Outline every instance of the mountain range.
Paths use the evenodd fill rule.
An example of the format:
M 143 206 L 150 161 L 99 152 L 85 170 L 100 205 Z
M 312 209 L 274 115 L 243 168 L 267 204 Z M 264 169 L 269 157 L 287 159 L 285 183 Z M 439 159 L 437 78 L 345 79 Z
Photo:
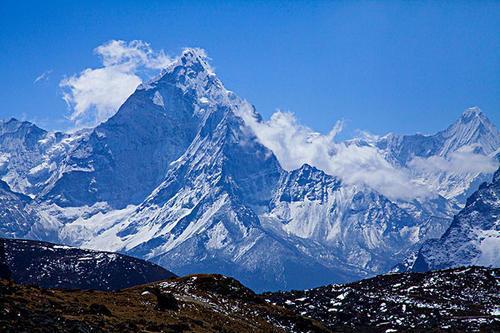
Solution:
M 118 252 L 149 260 L 180 274 L 214 272 L 233 276 L 255 290 L 304 288 L 335 282 L 346 282 L 386 272 L 406 258 L 423 256 L 422 243 L 426 247 L 459 222 L 453 218 L 483 181 L 490 179 L 497 168 L 500 154 L 500 133 L 479 108 L 468 109 L 449 128 L 434 135 L 395 135 L 361 137 L 344 144 L 373 149 L 395 170 L 409 176 L 415 188 L 425 187 L 427 194 L 395 198 L 366 183 L 347 180 L 342 174 L 331 174 L 308 163 L 294 170 L 285 170 L 277 157 L 247 120 L 248 116 L 263 121 L 253 106 L 225 88 L 210 66 L 204 54 L 196 49 L 187 49 L 158 76 L 139 86 L 112 117 L 94 128 L 68 133 L 46 131 L 29 122 L 12 119 L 0 123 L 0 213 L 2 217 L 0 236 L 15 238 L 27 238 L 58 242 L 79 247 Z M 498 264 L 487 260 L 482 264 L 494 266 Z M 498 237 L 491 241 L 498 245 Z

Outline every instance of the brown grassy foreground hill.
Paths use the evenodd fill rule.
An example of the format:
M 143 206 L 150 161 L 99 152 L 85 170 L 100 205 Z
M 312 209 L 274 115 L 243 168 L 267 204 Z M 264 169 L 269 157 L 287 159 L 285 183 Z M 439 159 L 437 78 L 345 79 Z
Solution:
M 24 286 L 0 279 L 0 332 L 175 332 L 328 332 L 321 324 L 297 315 L 290 310 L 270 304 L 235 280 L 219 275 L 194 275 L 186 277 L 170 279 L 163 282 L 134 287 L 117 292 L 44 289 L 32 286 Z

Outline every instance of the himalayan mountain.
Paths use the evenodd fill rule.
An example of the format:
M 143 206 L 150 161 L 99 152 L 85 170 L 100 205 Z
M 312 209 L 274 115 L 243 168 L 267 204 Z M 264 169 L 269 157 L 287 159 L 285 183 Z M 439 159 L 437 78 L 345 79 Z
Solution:
M 448 128 L 433 135 L 389 135 L 351 140 L 343 144 L 371 147 L 396 170 L 403 170 L 415 184 L 425 185 L 430 194 L 411 198 L 394 198 L 368 184 L 352 182 L 308 164 L 293 170 L 284 169 L 273 151 L 260 138 L 254 127 L 246 120 L 248 115 L 260 122 L 264 121 L 250 104 L 225 88 L 208 63 L 204 54 L 196 49 L 187 49 L 157 77 L 139 86 L 112 117 L 94 128 L 68 133 L 46 131 L 29 122 L 12 119 L 0 123 L 0 237 L 42 240 L 97 250 L 118 252 L 150 261 L 180 275 L 192 273 L 217 273 L 233 276 L 255 290 L 300 289 L 326 284 L 352 281 L 386 272 L 402 261 L 419 256 L 419 267 L 444 268 L 448 265 L 431 253 L 455 243 L 428 240 L 444 237 L 471 217 L 459 209 L 467 210 L 475 199 L 466 200 L 483 182 L 491 179 L 497 167 L 500 154 L 500 133 L 479 108 L 468 109 Z M 461 239 L 465 242 L 475 242 L 484 235 L 498 233 L 498 214 L 479 221 L 483 234 Z M 499 266 L 495 259 L 484 255 L 483 266 Z M 465 167 L 471 158 L 482 163 L 481 168 Z M 485 193 L 488 201 L 498 205 L 498 195 Z M 498 248 L 499 238 L 489 239 L 490 248 Z M 475 247 L 474 253 L 488 247 Z

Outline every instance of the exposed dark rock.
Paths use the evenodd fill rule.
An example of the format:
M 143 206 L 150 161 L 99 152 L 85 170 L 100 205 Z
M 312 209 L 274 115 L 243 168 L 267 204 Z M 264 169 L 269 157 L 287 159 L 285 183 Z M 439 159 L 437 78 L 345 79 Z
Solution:
M 104 305 L 95 303 L 92 303 L 89 308 L 89 313 L 97 315 L 101 315 L 110 316 L 112 315 L 111 311 Z
M 156 309 L 161 311 L 165 310 L 169 310 L 176 311 L 179 309 L 178 303 L 175 297 L 171 294 L 167 292 L 163 292 L 157 287 L 149 287 L 145 290 L 151 293 L 155 296 L 157 300 Z

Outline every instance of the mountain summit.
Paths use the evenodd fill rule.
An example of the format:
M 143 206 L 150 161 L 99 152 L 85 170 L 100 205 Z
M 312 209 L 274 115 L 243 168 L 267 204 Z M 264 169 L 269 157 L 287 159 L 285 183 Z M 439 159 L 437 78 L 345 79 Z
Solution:
M 43 192 L 44 200 L 48 200 L 62 206 L 94 205 L 99 202 L 105 202 L 115 208 L 123 208 L 130 204 L 140 204 L 162 180 L 167 172 L 169 164 L 181 156 L 194 138 L 202 121 L 207 108 L 203 101 L 220 101 L 223 88 L 219 80 L 211 72 L 207 63 L 203 60 L 201 52 L 194 49 L 187 49 L 158 77 L 137 89 L 119 109 L 115 115 L 83 137 L 71 150 L 68 155 L 58 166 L 59 172 L 47 185 Z
M 465 110 L 457 120 L 446 129 L 435 134 L 429 135 L 416 134 L 412 135 L 398 135 L 392 134 L 381 137 L 375 144 L 379 148 L 387 152 L 389 158 L 396 161 L 401 165 L 407 165 L 414 157 L 426 158 L 434 156 L 446 157 L 464 147 L 473 146 L 477 148 L 477 152 L 486 155 L 488 155 L 496 151 L 500 145 L 500 132 L 479 108 L 474 107 Z
M 439 134 L 444 142 L 439 152 L 439 155 L 445 156 L 452 152 L 457 150 L 462 147 L 469 145 L 475 145 L 480 152 L 486 155 L 490 154 L 496 151 L 500 145 L 500 133 L 498 130 L 478 107 L 474 107 L 465 110 L 459 119 L 447 129 Z

